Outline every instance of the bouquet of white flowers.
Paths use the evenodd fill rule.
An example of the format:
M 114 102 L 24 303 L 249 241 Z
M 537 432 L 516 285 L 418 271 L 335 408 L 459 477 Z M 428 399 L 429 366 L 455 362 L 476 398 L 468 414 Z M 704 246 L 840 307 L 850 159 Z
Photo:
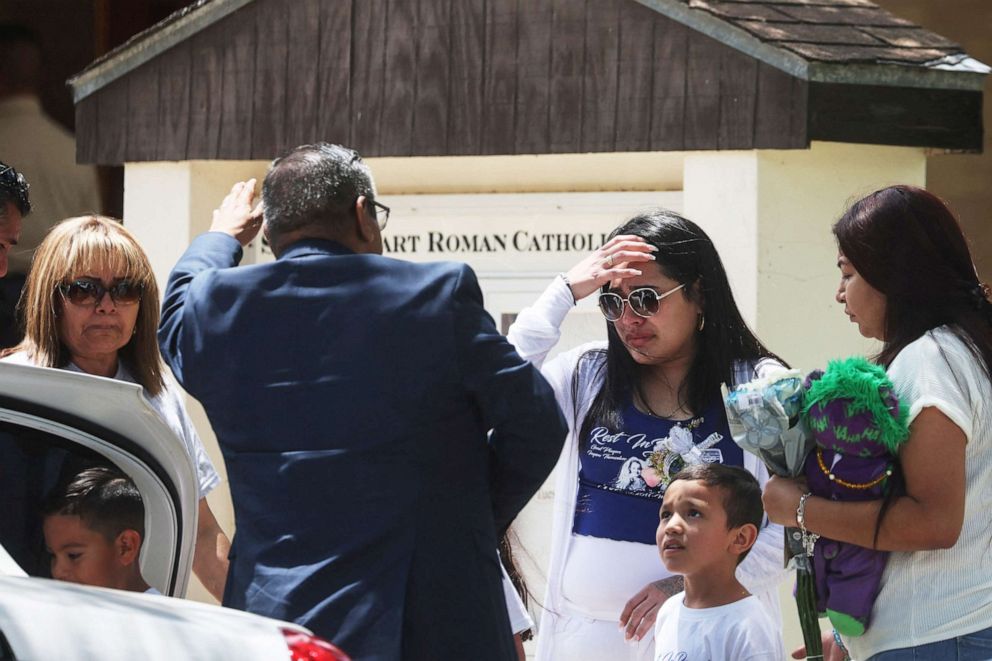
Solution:
M 804 376 L 799 370 L 783 369 L 769 375 L 738 386 L 731 393 L 724 388 L 724 398 L 729 427 L 735 442 L 743 449 L 759 457 L 771 473 L 786 477 L 796 477 L 802 473 L 805 459 L 814 446 L 814 441 L 803 423 L 800 415 L 803 404 Z M 786 561 L 793 564 L 797 572 L 795 596 L 808 659 L 822 659 L 822 645 L 816 609 L 816 599 L 811 558 L 815 536 L 805 535 L 798 529 L 790 528 L 785 531 Z
M 741 448 L 758 456 L 772 473 L 793 478 L 801 473 L 805 459 L 814 443 L 801 423 L 799 416 L 803 401 L 803 388 L 804 376 L 798 369 L 784 369 L 740 385 L 731 392 L 724 392 L 727 417 L 731 433 L 735 441 Z

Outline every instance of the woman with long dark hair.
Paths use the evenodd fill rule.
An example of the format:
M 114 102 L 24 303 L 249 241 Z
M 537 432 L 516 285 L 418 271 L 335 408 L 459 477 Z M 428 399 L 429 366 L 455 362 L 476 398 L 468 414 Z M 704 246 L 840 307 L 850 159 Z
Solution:
M 613 232 L 608 243 L 554 281 L 533 306 L 521 312 L 508 334 L 522 356 L 539 366 L 553 387 L 571 429 L 557 472 L 548 586 L 538 636 L 538 660 L 653 659 L 653 624 L 659 605 L 682 589 L 680 578 L 668 574 L 659 560 L 655 539 L 661 501 L 668 479 L 687 464 L 711 461 L 744 466 L 763 483 L 768 475 L 758 460 L 736 447 L 728 430 L 719 387 L 747 381 L 781 365 L 747 327 L 735 303 L 722 263 L 709 237 L 695 224 L 670 211 L 659 210 L 637 215 Z M 763 528 L 754 547 L 739 569 L 740 581 L 766 604 L 775 623 L 780 619 L 776 589 L 782 577 L 782 528 L 772 525 Z M 559 327 L 577 300 L 598 292 L 600 309 L 607 320 L 607 341 L 580 347 L 544 362 L 560 336 Z
M 898 453 L 903 485 L 890 491 L 885 501 L 841 502 L 806 496 L 803 482 L 773 478 L 765 488 L 765 504 L 769 517 L 777 523 L 795 526 L 800 512 L 807 530 L 836 540 L 892 552 L 865 635 L 844 641 L 859 661 L 898 661 L 904 659 L 952 659 L 963 661 L 992 658 L 992 486 L 988 479 L 992 465 L 992 311 L 988 286 L 979 281 L 964 235 L 955 217 L 935 195 L 914 186 L 894 186 L 877 191 L 854 204 L 834 226 L 841 279 L 836 298 L 862 335 L 882 341 L 882 350 L 874 360 L 885 367 L 909 413 L 910 437 Z M 844 658 L 830 640 L 826 658 Z

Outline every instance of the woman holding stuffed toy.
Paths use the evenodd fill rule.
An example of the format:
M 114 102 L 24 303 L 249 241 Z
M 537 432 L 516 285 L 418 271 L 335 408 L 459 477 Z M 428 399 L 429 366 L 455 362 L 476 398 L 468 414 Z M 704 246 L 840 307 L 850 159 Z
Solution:
M 710 239 L 698 226 L 674 213 L 660 210 L 635 216 L 612 233 L 609 242 L 553 281 L 534 305 L 521 312 L 507 335 L 521 355 L 540 367 L 554 389 L 571 429 L 558 469 L 547 593 L 538 638 L 538 660 L 653 659 L 653 625 L 658 608 L 668 597 L 682 591 L 681 578 L 667 574 L 659 560 L 654 538 L 660 504 L 669 478 L 688 464 L 712 461 L 745 467 L 763 483 L 768 475 L 760 461 L 738 449 L 729 432 L 720 390 L 721 383 L 741 383 L 782 365 L 747 328 L 734 301 L 723 265 Z M 766 526 L 737 573 L 745 587 L 764 601 L 776 623 L 780 620 L 776 588 L 784 575 L 781 527 Z M 560 337 L 560 325 L 577 300 L 598 293 L 599 307 L 607 321 L 607 341 L 586 345 L 544 361 Z
M 808 531 L 835 540 L 891 552 L 866 633 L 843 641 L 858 661 L 899 661 L 903 659 L 985 660 L 992 656 L 992 487 L 987 478 L 992 467 L 992 312 L 988 286 L 978 280 L 966 240 L 956 219 L 938 198 L 924 190 L 908 186 L 894 186 L 876 192 L 854 204 L 832 228 L 838 243 L 841 280 L 836 298 L 862 335 L 884 342 L 876 362 L 886 368 L 899 400 L 908 407 L 909 437 L 898 452 L 904 488 L 890 490 L 885 501 L 841 502 L 806 495 L 803 482 L 772 477 L 763 496 L 769 517 L 779 524 L 797 526 L 800 518 Z M 847 653 L 825 640 L 826 659 L 843 658 Z

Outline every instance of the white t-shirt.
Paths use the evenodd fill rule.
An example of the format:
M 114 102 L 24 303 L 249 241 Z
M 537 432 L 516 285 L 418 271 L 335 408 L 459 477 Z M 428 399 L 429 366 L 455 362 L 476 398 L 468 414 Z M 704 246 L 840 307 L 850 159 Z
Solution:
M 761 602 L 754 595 L 723 606 L 700 609 L 687 608 L 684 603 L 685 593 L 681 592 L 668 599 L 659 610 L 655 627 L 655 661 L 782 661 L 785 657 L 780 629 L 772 621 Z
M 863 636 L 844 640 L 855 659 L 865 659 L 882 651 L 932 643 L 992 627 L 992 455 L 992 388 L 978 361 L 965 344 L 944 326 L 929 332 L 908 346 L 895 358 L 887 372 L 901 401 L 908 406 L 910 424 L 925 407 L 937 408 L 964 432 L 967 442 L 965 453 L 966 484 L 964 522 L 958 541 L 951 549 L 909 552 L 894 552 L 890 554 L 868 628 Z M 939 451 L 932 458 L 933 462 L 941 461 Z
M 207 454 L 181 399 L 178 387 L 169 375 L 165 375 L 165 388 L 154 398 L 148 397 L 148 401 L 172 430 L 183 442 L 189 455 L 195 463 L 199 486 L 199 497 L 203 498 L 220 483 L 220 478 Z M 20 365 L 35 365 L 22 350 L 1 360 Z M 137 383 L 120 361 L 115 379 L 131 383 Z M 64 369 L 81 373 L 85 373 L 79 367 L 70 362 Z

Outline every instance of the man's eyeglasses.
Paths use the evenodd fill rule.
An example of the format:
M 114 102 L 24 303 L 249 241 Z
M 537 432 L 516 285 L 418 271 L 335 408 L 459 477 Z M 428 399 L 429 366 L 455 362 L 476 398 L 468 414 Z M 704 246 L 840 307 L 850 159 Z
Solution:
M 608 321 L 615 322 L 622 317 L 625 303 L 629 305 L 632 312 L 640 317 L 648 318 L 659 312 L 661 300 L 684 288 L 684 283 L 672 289 L 659 294 L 654 288 L 639 288 L 631 291 L 626 298 L 614 292 L 604 292 L 600 294 L 598 302 L 601 312 Z
M 370 204 L 372 217 L 377 221 L 380 231 L 384 230 L 388 223 L 390 212 L 390 208 L 374 200 L 366 198 L 366 202 Z
M 108 287 L 104 286 L 101 282 L 90 279 L 79 279 L 69 283 L 58 286 L 64 298 L 73 304 L 79 306 L 96 305 L 103 300 L 105 294 L 109 293 L 114 303 L 120 305 L 130 305 L 140 301 L 143 291 L 143 284 L 127 280 L 123 280 Z

